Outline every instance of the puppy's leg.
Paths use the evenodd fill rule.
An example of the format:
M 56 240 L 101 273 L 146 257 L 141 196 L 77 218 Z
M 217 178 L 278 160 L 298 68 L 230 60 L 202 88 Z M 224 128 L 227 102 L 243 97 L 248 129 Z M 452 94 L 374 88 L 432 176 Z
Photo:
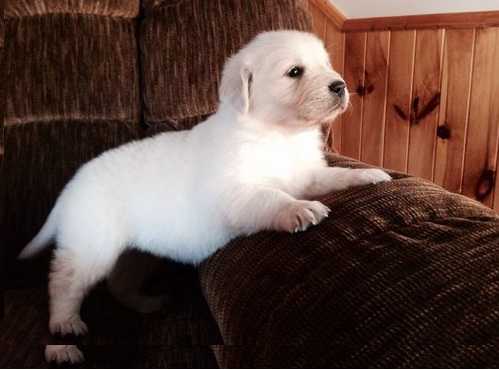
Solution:
M 305 192 L 307 197 L 315 197 L 327 194 L 329 192 L 341 190 L 351 187 L 390 181 L 391 177 L 385 172 L 379 169 L 355 169 L 336 167 L 326 167 L 315 169 L 311 175 L 311 182 Z
M 262 186 L 258 187 L 254 186 L 243 189 L 238 189 L 235 196 L 231 200 L 231 206 L 227 216 L 239 233 L 250 234 L 262 230 L 271 230 L 292 232 L 303 231 L 307 229 L 310 225 L 315 225 L 322 221 L 329 214 L 329 208 L 317 201 L 298 200 L 286 193 L 276 188 Z
M 114 268 L 107 278 L 107 284 L 110 292 L 120 303 L 127 307 L 142 313 L 149 313 L 160 310 L 163 305 L 167 302 L 167 295 L 151 296 L 142 293 L 143 286 L 147 279 L 149 277 L 160 268 L 163 262 L 160 258 L 145 253 L 141 253 L 132 250 L 122 254 L 119 258 Z
M 109 253 L 103 253 L 99 254 L 95 253 L 95 249 L 88 248 L 83 253 L 77 254 L 77 252 L 63 247 L 55 250 L 55 256 L 52 262 L 52 270 L 49 277 L 49 288 L 50 312 L 49 329 L 52 334 L 67 335 L 67 334 L 82 335 L 87 332 L 87 327 L 80 317 L 80 307 L 84 297 L 91 287 L 108 274 L 117 259 L 118 255 Z

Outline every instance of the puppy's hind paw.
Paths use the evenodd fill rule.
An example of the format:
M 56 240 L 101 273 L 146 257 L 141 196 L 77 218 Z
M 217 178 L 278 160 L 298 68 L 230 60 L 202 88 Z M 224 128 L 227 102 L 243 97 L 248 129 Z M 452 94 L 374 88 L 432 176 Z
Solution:
M 76 345 L 46 345 L 45 350 L 45 358 L 47 362 L 54 362 L 58 364 L 68 363 L 72 364 L 76 364 L 80 363 L 84 361 L 84 357 L 82 352 L 78 349 Z
M 83 322 L 79 316 L 74 316 L 70 318 L 63 320 L 50 320 L 49 327 L 51 334 L 64 336 L 70 334 L 77 335 L 75 336 L 85 335 L 88 331 L 87 325 Z

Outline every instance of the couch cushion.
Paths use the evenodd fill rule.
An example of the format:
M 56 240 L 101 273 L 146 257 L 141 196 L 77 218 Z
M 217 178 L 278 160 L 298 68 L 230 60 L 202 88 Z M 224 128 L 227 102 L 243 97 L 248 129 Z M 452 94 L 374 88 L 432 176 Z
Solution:
M 144 82 L 143 87 L 146 120 L 151 124 L 168 121 L 175 122 L 179 119 L 212 113 L 216 108 L 218 96 L 217 86 L 223 64 L 227 57 L 261 31 L 282 28 L 308 30 L 310 23 L 305 8 L 307 2 L 300 0 L 287 0 L 283 1 L 263 0 L 242 1 L 236 0 L 218 0 L 166 1 L 152 0 L 145 3 L 145 16 L 141 30 L 142 73 Z
M 136 66 L 137 51 L 135 37 L 135 27 L 133 21 L 107 17 L 85 16 L 62 14 L 53 14 L 40 17 L 16 18 L 8 19 L 6 32 L 8 41 L 5 46 L 5 71 L 7 75 L 6 98 L 6 126 L 20 124 L 64 119 L 87 120 L 116 120 L 137 121 L 139 117 L 139 100 L 138 77 Z
M 169 301 L 160 311 L 146 315 L 131 311 L 120 305 L 109 293 L 103 284 L 92 290 L 83 303 L 81 313 L 90 328 L 89 334 L 77 341 L 85 356 L 84 368 L 216 368 L 216 361 L 208 345 L 220 342 L 218 330 L 200 291 L 195 271 L 192 267 L 163 261 L 155 264 L 157 270 L 152 277 L 158 286 L 155 292 L 168 295 Z M 45 344 L 73 344 L 75 339 L 51 337 L 48 332 L 48 295 L 45 280 L 47 276 L 46 270 L 36 283 L 37 287 L 28 287 L 20 282 L 14 287 L 5 291 L 5 311 L 0 322 L 0 368 L 47 368 L 43 353 Z M 12 279 L 24 279 L 23 272 L 31 268 L 32 263 L 23 261 L 19 276 L 8 276 Z M 132 257 L 138 258 L 139 264 L 144 261 L 137 252 Z
M 21 17 L 43 15 L 53 13 L 88 14 L 129 18 L 136 17 L 139 11 L 139 6 L 140 0 L 34 0 L 7 0 L 5 6 L 5 17 Z
M 0 217 L 2 245 L 8 245 L 9 254 L 15 254 L 34 235 L 45 219 L 58 193 L 80 165 L 103 151 L 139 136 L 140 106 L 136 30 L 135 19 L 105 16 L 112 10 L 124 14 L 125 10 L 133 1 L 52 1 L 33 2 L 8 0 L 5 8 L 11 12 L 6 21 L 3 68 L 5 108 L 4 127 L 5 152 L 0 177 Z M 79 14 L 82 3 L 89 12 L 93 3 L 98 14 Z M 59 6 L 65 6 L 74 5 L 72 13 L 57 13 Z M 35 9 L 48 13 L 32 16 Z
M 0 17 L 0 70 L 4 71 L 4 60 L 5 62 L 4 53 L 5 28 L 5 22 L 4 17 Z M 4 109 L 0 109 L 0 168 L 3 159 L 4 153 L 4 118 L 5 114 Z M 0 76 L 0 101 L 5 105 L 5 88 L 6 76 L 4 72 Z
M 455 367 L 496 366 L 499 362 L 499 309 L 499 217 L 491 210 L 470 199 L 450 193 L 431 183 L 397 173 L 393 182 L 350 189 L 330 194 L 321 200 L 332 209 L 330 216 L 318 226 L 294 235 L 272 232 L 266 232 L 235 241 L 202 264 L 200 275 L 205 295 L 222 334 L 225 346 L 215 346 L 220 367 L 343 367 Z M 363 167 L 359 163 L 340 157 L 330 157 L 331 163 L 337 165 Z
M 21 249 L 40 229 L 54 204 L 56 197 L 81 164 L 110 148 L 139 137 L 138 123 L 128 123 L 120 121 L 91 121 L 55 120 L 54 121 L 19 125 L 10 125 L 5 128 L 5 154 L 0 175 L 0 223 L 1 243 L 5 248 L 12 259 Z

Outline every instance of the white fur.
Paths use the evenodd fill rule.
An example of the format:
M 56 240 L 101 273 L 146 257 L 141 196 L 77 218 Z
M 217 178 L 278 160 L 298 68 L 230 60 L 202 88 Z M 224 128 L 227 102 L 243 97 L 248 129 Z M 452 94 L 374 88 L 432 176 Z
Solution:
M 58 364 L 68 363 L 75 364 L 83 362 L 84 358 L 83 353 L 78 349 L 76 345 L 47 345 L 45 348 L 45 357 L 48 362 L 55 362 Z
M 191 130 L 165 133 L 140 141 L 133 142 L 106 152 L 83 166 L 63 190 L 46 224 L 20 256 L 25 257 L 37 252 L 53 238 L 57 245 L 50 281 L 50 328 L 53 333 L 85 333 L 86 327 L 79 317 L 80 304 L 86 292 L 109 273 L 120 254 L 128 247 L 133 247 L 181 262 L 196 264 L 205 259 L 236 236 L 251 234 L 261 230 L 301 231 L 320 222 L 330 210 L 319 202 L 307 199 L 332 191 L 365 184 L 391 180 L 382 170 L 353 170 L 341 168 L 328 168 L 321 150 L 320 123 L 333 119 L 344 110 L 348 102 L 348 92 L 342 99 L 328 90 L 328 84 L 341 78 L 330 66 L 328 56 L 321 41 L 311 34 L 293 31 L 279 31 L 261 34 L 229 60 L 224 68 L 220 91 L 220 103 L 217 113 Z M 295 65 L 303 66 L 305 73 L 299 78 L 290 78 L 286 73 Z

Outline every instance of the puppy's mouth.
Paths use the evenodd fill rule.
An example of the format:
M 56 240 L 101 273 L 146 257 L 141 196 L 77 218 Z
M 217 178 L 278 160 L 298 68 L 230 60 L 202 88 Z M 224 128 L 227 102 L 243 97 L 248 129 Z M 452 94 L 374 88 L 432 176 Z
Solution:
M 334 103 L 327 111 L 324 115 L 319 121 L 321 123 L 327 122 L 333 120 L 348 109 L 349 100 L 346 98 L 342 98 L 342 99 Z
M 341 100 L 333 104 L 330 110 L 330 115 L 336 114 L 340 114 L 346 111 L 348 107 L 348 100 L 349 99 L 343 98 Z
M 349 101 L 349 97 L 347 92 L 345 95 L 341 97 L 341 99 L 333 105 L 332 111 L 337 113 L 340 114 L 346 111 L 348 107 Z
M 342 113 L 346 110 L 347 106 L 347 103 L 342 101 L 334 105 L 333 106 L 331 109 L 331 113 Z
M 337 97 L 326 102 L 324 100 L 322 104 L 327 103 L 321 109 L 314 112 L 300 112 L 299 116 L 302 122 L 306 122 L 306 127 L 310 126 L 321 125 L 330 122 L 334 120 L 348 109 L 349 103 L 349 97 L 350 96 L 346 95 L 341 97 L 342 98 Z

